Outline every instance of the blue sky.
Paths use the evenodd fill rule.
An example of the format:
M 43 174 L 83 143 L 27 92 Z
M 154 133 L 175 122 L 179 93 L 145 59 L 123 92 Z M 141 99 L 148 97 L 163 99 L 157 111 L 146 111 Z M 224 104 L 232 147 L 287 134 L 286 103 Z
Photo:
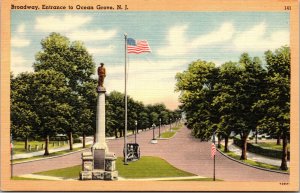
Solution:
M 178 106 L 178 93 L 174 92 L 176 73 L 184 71 L 192 61 L 199 59 L 211 61 L 219 65 L 227 61 L 237 61 L 243 52 L 247 52 L 252 56 L 263 56 L 264 50 L 273 50 L 284 45 L 289 45 L 289 12 L 152 12 L 109 12 L 79 11 L 58 12 L 34 11 L 11 11 L 11 70 L 15 74 L 26 71 L 33 71 L 32 65 L 36 53 L 41 50 L 40 41 L 52 32 L 57 32 L 68 37 L 71 41 L 78 40 L 83 41 L 89 51 L 92 55 L 97 66 L 100 62 L 104 62 L 107 70 L 107 77 L 104 84 L 109 92 L 116 90 L 124 93 L 124 33 L 128 33 L 128 37 L 140 40 L 148 40 L 152 53 L 129 55 L 129 73 L 128 92 L 133 98 L 148 104 L 164 102 L 171 110 Z

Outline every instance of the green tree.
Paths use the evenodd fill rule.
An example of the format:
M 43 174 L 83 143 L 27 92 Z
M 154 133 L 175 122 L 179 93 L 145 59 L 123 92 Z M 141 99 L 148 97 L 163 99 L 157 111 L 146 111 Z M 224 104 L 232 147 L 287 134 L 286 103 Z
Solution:
M 79 122 L 80 116 L 84 113 L 90 117 L 84 117 L 90 119 L 96 114 L 90 113 L 86 114 L 83 109 L 78 108 L 78 106 L 82 106 L 84 104 L 79 104 L 80 101 L 84 101 L 89 99 L 81 100 L 81 98 L 86 97 L 85 92 L 87 91 L 86 87 L 87 83 L 91 82 L 92 80 L 91 76 L 95 73 L 95 65 L 93 61 L 92 56 L 88 53 L 86 48 L 82 42 L 77 41 L 71 42 L 67 37 L 63 36 L 58 33 L 51 33 L 48 37 L 44 38 L 41 42 L 42 50 L 36 54 L 36 60 L 33 66 L 35 71 L 38 72 L 42 70 L 46 70 L 51 69 L 64 74 L 67 85 L 72 91 L 72 98 L 70 98 L 70 105 L 73 104 L 69 122 L 64 126 L 67 128 L 63 128 L 69 137 L 70 145 L 70 149 L 73 148 L 72 144 L 73 139 L 72 135 L 77 132 L 79 132 L 80 124 Z M 96 112 L 91 109 L 90 108 L 91 112 Z
M 34 73 L 22 73 L 15 77 L 11 76 L 11 130 L 14 138 L 19 137 L 24 139 L 24 149 L 28 150 L 27 149 L 28 145 L 29 137 L 34 137 L 34 128 L 38 125 L 39 121 L 38 116 L 34 110 L 34 108 L 32 105 L 32 98 L 34 93 L 30 87 L 34 81 Z
M 281 47 L 274 52 L 270 51 L 265 52 L 265 56 L 267 65 L 267 75 L 266 79 L 267 83 L 267 87 L 264 93 L 261 94 L 262 98 L 255 105 L 255 107 L 260 109 L 264 115 L 259 122 L 259 126 L 264 129 L 270 133 L 274 133 L 277 135 L 282 136 L 283 145 L 282 152 L 282 157 L 281 170 L 288 170 L 287 163 L 287 145 L 290 134 L 290 51 L 289 47 Z
M 202 140 L 208 140 L 211 136 L 214 130 L 216 130 L 217 114 L 216 109 L 212 107 L 212 101 L 214 97 L 217 93 L 214 89 L 214 86 L 217 82 L 218 68 L 216 68 L 214 63 L 199 60 L 190 64 L 187 70 L 181 73 L 177 73 L 176 78 L 177 82 L 176 87 L 176 91 L 182 92 L 179 99 L 182 104 L 180 109 L 185 112 L 187 122 L 187 126 L 192 129 L 192 134 Z M 170 119 L 174 119 L 173 115 L 171 115 Z
M 114 132 L 116 137 L 122 137 L 125 126 L 124 125 L 125 116 L 124 109 L 124 94 L 121 93 L 116 91 L 112 91 L 107 97 L 106 115 L 107 125 L 106 131 L 110 132 Z
M 240 134 L 243 145 L 242 150 L 241 160 L 247 160 L 247 139 L 249 134 L 251 130 L 256 130 L 257 125 L 259 120 L 261 119 L 260 115 L 260 111 L 258 111 L 254 108 L 254 104 L 259 100 L 263 91 L 265 87 L 264 81 L 266 73 L 262 66 L 260 59 L 256 57 L 252 58 L 246 53 L 241 55 L 239 63 L 242 69 L 242 73 L 241 73 L 239 82 L 236 85 L 236 89 L 237 90 L 236 97 L 236 104 L 239 110 L 239 120 L 237 120 L 238 127 L 236 128 L 235 132 Z
M 215 97 L 213 101 L 213 107 L 218 109 L 219 118 L 219 122 L 217 128 L 217 133 L 221 135 L 225 140 L 224 152 L 228 152 L 228 140 L 230 135 L 232 131 L 233 131 L 240 126 L 237 125 L 239 117 L 239 111 L 238 106 L 236 102 L 236 97 L 238 90 L 239 79 L 241 75 L 241 69 L 237 63 L 231 62 L 227 62 L 220 67 L 220 71 L 218 79 L 219 81 L 215 85 L 215 90 L 221 91 Z
M 73 110 L 69 103 L 69 99 L 72 95 L 71 90 L 68 86 L 64 75 L 63 74 L 53 70 L 42 70 L 34 74 L 34 80 L 30 87 L 31 92 L 34 92 L 30 103 L 34 109 L 33 110 L 37 115 L 39 119 L 37 128 L 36 126 L 36 131 L 41 137 L 45 139 L 45 151 L 44 155 L 49 155 L 49 150 L 48 146 L 49 142 L 49 138 L 54 136 L 62 131 L 66 127 L 70 125 L 70 118 Z

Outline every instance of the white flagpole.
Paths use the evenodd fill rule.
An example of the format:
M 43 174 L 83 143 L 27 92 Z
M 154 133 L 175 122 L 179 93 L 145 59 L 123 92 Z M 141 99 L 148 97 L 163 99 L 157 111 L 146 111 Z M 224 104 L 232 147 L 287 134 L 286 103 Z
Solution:
M 124 34 L 125 40 L 125 126 L 124 130 L 125 128 L 124 135 L 124 163 L 125 165 L 129 164 L 127 162 L 127 34 Z

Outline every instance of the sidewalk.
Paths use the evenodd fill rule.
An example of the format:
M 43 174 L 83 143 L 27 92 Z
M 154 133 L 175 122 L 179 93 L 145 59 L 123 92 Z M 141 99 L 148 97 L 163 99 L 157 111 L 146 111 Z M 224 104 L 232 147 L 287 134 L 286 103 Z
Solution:
M 128 178 L 118 177 L 118 181 L 158 181 L 179 180 L 189 180 L 205 178 L 207 177 L 199 176 L 188 176 L 186 177 L 170 177 L 152 178 Z M 60 181 L 65 180 L 70 181 L 79 180 L 77 179 L 67 179 L 60 177 L 48 176 L 44 175 L 32 174 L 27 174 L 18 176 L 19 177 L 35 179 L 48 180 L 56 181 Z
M 26 153 L 18 154 L 13 155 L 13 160 L 17 159 L 28 158 L 36 156 L 44 155 L 44 150 L 40 150 L 42 151 L 30 152 Z M 57 152 L 67 150 L 69 149 L 69 146 L 62 146 L 64 147 L 53 148 L 49 150 L 49 153 Z M 73 148 L 77 148 L 82 147 L 82 143 L 75 143 L 74 145 L 73 143 Z M 89 141 L 87 141 L 86 144 L 87 145 L 93 144 L 93 140 Z
M 247 151 L 247 157 L 248 159 L 272 165 L 279 166 L 281 165 L 281 159 L 279 159 L 267 157 L 257 154 Z M 229 141 L 228 146 L 229 151 L 233 152 L 238 155 L 241 155 L 242 150 L 237 146 L 234 143 L 233 145 L 233 141 Z M 288 163 L 287 162 L 289 168 L 289 161 Z

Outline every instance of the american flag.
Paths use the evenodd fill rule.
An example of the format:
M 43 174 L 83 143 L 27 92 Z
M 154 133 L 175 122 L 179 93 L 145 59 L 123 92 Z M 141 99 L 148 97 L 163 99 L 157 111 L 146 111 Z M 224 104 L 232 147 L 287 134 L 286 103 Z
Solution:
M 128 38 L 127 41 L 127 51 L 128 53 L 132 53 L 139 54 L 145 52 L 151 52 L 150 46 L 149 45 L 147 41 L 148 40 L 135 40 L 132 38 Z
M 212 143 L 211 146 L 211 156 L 213 159 L 216 153 L 216 148 L 214 143 Z

